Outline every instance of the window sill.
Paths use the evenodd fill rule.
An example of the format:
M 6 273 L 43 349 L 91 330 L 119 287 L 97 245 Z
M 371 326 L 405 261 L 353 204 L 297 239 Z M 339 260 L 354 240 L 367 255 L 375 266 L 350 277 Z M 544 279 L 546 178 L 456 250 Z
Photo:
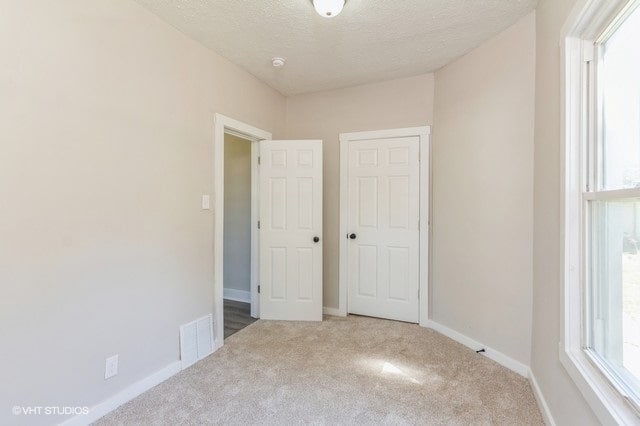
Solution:
M 560 343 L 559 348 L 559 358 L 561 363 L 579 389 L 582 394 L 602 424 L 621 425 L 632 425 L 640 423 L 640 416 L 623 398 L 602 375 L 581 350 L 566 348 Z

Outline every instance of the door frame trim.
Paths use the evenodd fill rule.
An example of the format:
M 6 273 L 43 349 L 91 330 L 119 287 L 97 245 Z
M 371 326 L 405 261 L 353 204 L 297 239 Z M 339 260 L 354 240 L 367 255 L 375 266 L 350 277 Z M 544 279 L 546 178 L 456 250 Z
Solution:
M 340 148 L 340 208 L 339 231 L 339 301 L 338 314 L 344 316 L 348 315 L 347 306 L 348 291 L 347 278 L 347 243 L 346 239 L 348 218 L 348 147 L 350 142 L 362 140 L 381 139 L 405 137 L 419 137 L 420 153 L 419 191 L 420 195 L 419 210 L 419 307 L 419 322 L 420 326 L 426 327 L 429 319 L 429 274 L 430 258 L 429 253 L 430 213 L 430 140 L 431 126 L 422 126 L 420 127 L 402 128 L 360 132 L 344 133 L 339 134 Z
M 258 267 L 258 233 L 257 229 L 258 211 L 258 181 L 258 156 L 259 152 L 258 141 L 273 138 L 271 133 L 221 114 L 215 113 L 214 120 L 213 163 L 214 167 L 213 184 L 213 253 L 214 257 L 213 268 L 214 304 L 214 315 L 215 351 L 224 345 L 224 340 L 224 222 L 224 137 L 225 133 L 234 135 L 251 141 L 251 273 L 251 316 L 259 317 L 259 300 L 257 293 Z

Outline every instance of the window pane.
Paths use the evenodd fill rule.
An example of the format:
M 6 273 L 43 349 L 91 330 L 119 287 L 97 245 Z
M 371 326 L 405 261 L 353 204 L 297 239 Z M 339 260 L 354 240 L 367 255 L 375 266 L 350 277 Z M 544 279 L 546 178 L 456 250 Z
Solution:
M 591 202 L 591 273 L 589 323 L 590 332 L 589 347 L 599 355 L 610 369 L 631 388 L 638 398 L 640 395 L 640 199 L 615 202 L 602 201 Z
M 601 128 L 602 132 L 602 160 L 603 172 L 600 177 L 602 189 L 615 189 L 640 187 L 640 49 L 638 45 L 640 38 L 640 8 L 636 8 L 608 40 L 601 45 L 602 55 L 598 67 L 602 114 Z

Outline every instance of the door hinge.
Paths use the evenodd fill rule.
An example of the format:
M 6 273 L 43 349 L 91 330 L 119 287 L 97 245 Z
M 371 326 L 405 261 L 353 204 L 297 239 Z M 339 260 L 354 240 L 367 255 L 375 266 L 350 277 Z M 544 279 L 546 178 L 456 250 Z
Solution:
M 260 229 L 261 229 L 261 224 L 260 219 L 257 223 L 257 228 Z
M 260 293 L 261 291 L 261 287 L 259 284 L 257 287 L 257 292 Z
M 261 156 L 258 156 L 257 162 L 258 160 L 258 165 L 262 164 L 261 163 Z

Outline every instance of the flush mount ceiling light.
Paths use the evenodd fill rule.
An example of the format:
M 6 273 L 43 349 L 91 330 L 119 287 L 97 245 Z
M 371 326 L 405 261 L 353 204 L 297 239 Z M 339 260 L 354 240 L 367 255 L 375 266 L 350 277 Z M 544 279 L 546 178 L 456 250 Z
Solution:
M 315 9 L 320 16 L 327 18 L 335 17 L 341 12 L 345 4 L 345 0 L 312 0 Z

